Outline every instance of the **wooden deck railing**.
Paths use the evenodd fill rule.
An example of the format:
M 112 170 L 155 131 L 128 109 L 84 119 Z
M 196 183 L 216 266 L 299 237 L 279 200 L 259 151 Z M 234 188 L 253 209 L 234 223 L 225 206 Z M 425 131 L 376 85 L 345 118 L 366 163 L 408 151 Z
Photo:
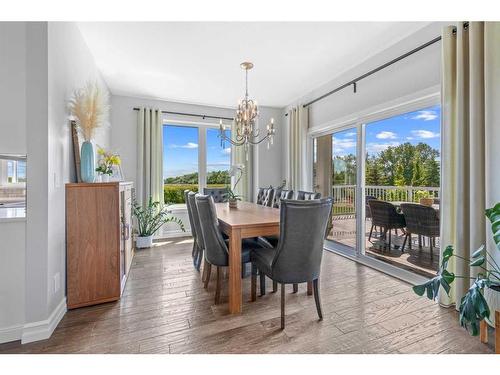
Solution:
M 439 187 L 405 186 L 379 186 L 367 185 L 365 188 L 365 196 L 373 196 L 379 199 L 387 201 L 395 201 L 418 202 L 422 192 L 428 192 L 432 197 L 437 198 L 439 197 Z M 334 215 L 347 215 L 355 213 L 356 203 L 356 185 L 338 185 L 332 187 L 332 195 L 334 199 L 334 205 L 333 209 Z

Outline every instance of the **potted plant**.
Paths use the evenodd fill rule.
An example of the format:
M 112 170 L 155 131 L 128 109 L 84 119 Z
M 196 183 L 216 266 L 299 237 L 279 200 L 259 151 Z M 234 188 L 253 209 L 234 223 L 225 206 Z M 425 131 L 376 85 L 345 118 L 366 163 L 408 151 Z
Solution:
M 136 248 L 147 248 L 152 246 L 154 233 L 163 225 L 170 222 L 178 224 L 183 232 L 185 229 L 183 223 L 180 219 L 170 214 L 167 207 L 162 205 L 158 201 L 154 202 L 150 196 L 147 206 L 143 207 L 134 201 L 133 206 L 133 214 L 137 219 L 137 229 Z
M 472 254 L 470 259 L 464 258 L 455 254 L 452 246 L 447 246 L 443 253 L 441 264 L 437 274 L 435 277 L 423 284 L 414 286 L 413 289 L 415 293 L 421 296 L 425 293 L 429 299 L 437 299 L 442 288 L 448 295 L 453 281 L 458 278 L 466 278 L 474 280 L 469 290 L 461 299 L 459 309 L 460 314 L 459 318 L 461 326 L 465 327 L 473 336 L 477 335 L 479 331 L 479 324 L 484 318 L 492 326 L 494 322 L 495 310 L 500 310 L 500 267 L 491 254 L 487 251 L 485 246 L 483 245 Z M 475 268 L 479 271 L 477 277 L 473 278 L 452 273 L 447 270 L 447 266 L 449 261 L 452 257 L 456 257 L 468 262 L 470 266 Z M 500 203 L 497 203 L 495 206 L 486 210 L 486 216 L 490 221 L 493 234 L 493 240 L 498 250 L 500 250 Z
M 424 190 L 420 190 L 415 193 L 416 197 L 421 205 L 429 206 L 429 207 L 433 205 L 434 201 L 434 197 L 431 195 L 429 191 Z
M 83 182 L 90 183 L 94 182 L 95 177 L 94 150 L 92 140 L 96 130 L 105 122 L 109 109 L 107 92 L 99 87 L 97 83 L 92 84 L 88 82 L 83 89 L 76 90 L 69 102 L 69 109 L 73 118 L 76 122 L 77 128 L 84 139 L 81 149 L 80 165 L 82 178 Z
M 100 158 L 98 162 L 98 167 L 94 170 L 99 173 L 99 175 L 101 182 L 109 182 L 110 177 L 113 173 L 113 166 L 117 166 L 121 164 L 121 160 L 119 155 L 114 154 L 107 152 L 102 148 L 98 146 L 98 155 L 100 155 Z
M 229 172 L 229 176 L 238 176 L 232 189 L 229 184 L 226 188 L 226 193 L 224 196 L 224 201 L 229 203 L 229 208 L 237 208 L 237 202 L 242 200 L 242 196 L 238 195 L 234 192 L 243 174 L 244 170 L 244 165 L 240 164 L 232 166 Z

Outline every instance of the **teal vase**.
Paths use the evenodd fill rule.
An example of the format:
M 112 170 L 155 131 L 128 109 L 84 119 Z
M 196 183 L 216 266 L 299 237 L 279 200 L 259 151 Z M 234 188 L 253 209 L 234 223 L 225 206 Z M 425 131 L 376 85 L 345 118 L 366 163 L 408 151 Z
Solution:
M 93 183 L 95 178 L 94 152 L 93 145 L 90 141 L 86 141 L 82 143 L 81 152 L 81 161 L 80 159 L 81 167 L 81 177 L 83 182 L 88 183 Z

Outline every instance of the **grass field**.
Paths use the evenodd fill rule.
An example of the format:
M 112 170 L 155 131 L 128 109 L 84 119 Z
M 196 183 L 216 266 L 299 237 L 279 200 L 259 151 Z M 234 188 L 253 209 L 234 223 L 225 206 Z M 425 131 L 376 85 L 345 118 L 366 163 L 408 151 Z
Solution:
M 190 190 L 194 192 L 198 192 L 199 188 L 198 184 L 164 184 L 164 200 L 166 203 L 173 204 L 185 203 L 184 196 L 184 190 Z M 219 188 L 227 186 L 223 184 L 208 184 L 207 187 L 210 188 Z

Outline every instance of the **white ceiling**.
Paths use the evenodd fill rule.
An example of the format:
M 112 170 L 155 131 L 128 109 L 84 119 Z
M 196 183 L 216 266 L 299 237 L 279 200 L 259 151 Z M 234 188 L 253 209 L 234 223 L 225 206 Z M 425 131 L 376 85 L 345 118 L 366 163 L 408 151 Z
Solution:
M 339 22 L 317 23 L 288 23 L 174 22 L 145 23 L 139 22 L 97 22 L 93 23 L 77 23 L 112 93 L 116 95 L 125 95 L 192 103 L 233 107 L 244 93 L 244 75 L 239 65 L 242 61 L 251 61 L 256 65 L 249 75 L 249 93 L 263 106 L 283 107 L 333 78 L 372 55 L 426 26 L 429 22 Z

